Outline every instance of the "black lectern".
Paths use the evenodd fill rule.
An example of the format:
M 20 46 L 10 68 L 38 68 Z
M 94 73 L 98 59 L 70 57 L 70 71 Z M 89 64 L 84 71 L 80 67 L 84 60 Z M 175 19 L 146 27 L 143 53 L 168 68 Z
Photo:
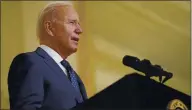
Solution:
M 79 105 L 72 109 L 73 110 L 80 110 L 78 109 L 85 110 L 131 110 L 140 110 L 144 109 L 149 110 L 164 110 L 168 109 L 181 110 L 190 109 L 191 105 L 191 96 L 187 95 L 172 88 L 162 84 L 154 80 L 152 80 L 144 76 L 140 75 L 136 73 L 132 73 L 134 74 L 127 75 L 102 91 L 98 93 L 94 96 L 87 100 L 83 103 Z M 174 100 L 177 99 L 179 100 Z

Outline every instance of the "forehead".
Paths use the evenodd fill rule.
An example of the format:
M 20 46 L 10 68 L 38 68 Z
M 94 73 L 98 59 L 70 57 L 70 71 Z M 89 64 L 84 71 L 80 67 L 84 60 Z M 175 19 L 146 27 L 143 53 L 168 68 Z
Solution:
M 75 9 L 71 6 L 58 6 L 57 8 L 56 6 L 56 11 L 58 19 L 66 21 L 64 20 L 75 20 L 79 21 L 79 17 Z

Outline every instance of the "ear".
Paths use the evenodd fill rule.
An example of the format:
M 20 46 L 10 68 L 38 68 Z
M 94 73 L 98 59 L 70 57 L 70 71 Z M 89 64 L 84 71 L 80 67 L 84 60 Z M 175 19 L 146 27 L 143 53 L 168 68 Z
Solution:
M 51 21 L 45 21 L 44 24 L 45 30 L 50 36 L 54 36 L 54 30 L 53 25 Z

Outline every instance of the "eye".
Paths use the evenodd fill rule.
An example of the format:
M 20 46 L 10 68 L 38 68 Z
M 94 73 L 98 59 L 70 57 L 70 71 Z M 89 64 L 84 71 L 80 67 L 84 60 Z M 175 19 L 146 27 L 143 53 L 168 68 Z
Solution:
M 76 22 L 75 21 L 71 21 L 68 23 L 72 24 L 76 24 Z

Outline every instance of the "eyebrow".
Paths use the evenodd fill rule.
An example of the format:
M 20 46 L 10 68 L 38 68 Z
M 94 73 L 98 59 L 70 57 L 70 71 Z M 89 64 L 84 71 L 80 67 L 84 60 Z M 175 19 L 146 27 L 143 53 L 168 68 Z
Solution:
M 68 19 L 68 21 L 72 21 L 80 23 L 79 22 L 79 20 L 72 19 Z
M 68 22 L 72 22 L 71 21 L 76 23 L 80 25 L 80 21 L 79 20 L 69 19 L 68 18 Z

